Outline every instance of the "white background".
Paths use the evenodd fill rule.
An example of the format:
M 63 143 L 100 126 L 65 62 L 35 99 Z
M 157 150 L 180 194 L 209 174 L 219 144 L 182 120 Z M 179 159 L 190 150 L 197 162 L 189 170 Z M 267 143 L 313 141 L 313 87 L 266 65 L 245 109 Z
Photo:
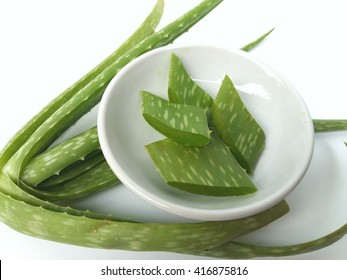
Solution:
M 156 0 L 109 0 L 95 1 L 88 0 L 32 1 L 16 0 L 8 1 L 0 0 L 0 94 L 1 98 L 0 123 L 0 144 L 2 148 L 16 131 L 48 102 L 89 70 L 110 53 L 137 28 L 155 4 Z M 253 55 L 286 76 L 299 91 L 306 103 L 313 118 L 347 118 L 346 106 L 347 92 L 346 84 L 347 44 L 345 28 L 347 24 L 344 1 L 331 0 L 327 1 L 224 0 L 214 11 L 179 39 L 174 44 L 203 43 L 235 48 L 241 47 L 272 28 L 277 28 L 264 43 L 254 51 Z M 284 245 L 307 241 L 325 235 L 347 222 L 347 149 L 343 143 L 347 138 L 347 132 L 316 135 L 314 156 L 307 174 L 296 190 L 287 198 L 292 212 L 265 229 L 249 235 L 246 239 L 254 243 L 274 245 Z M 16 232 L 0 223 L 0 259 L 196 259 L 196 257 L 158 252 L 133 252 L 84 248 L 36 239 Z M 139 219 L 150 221 L 171 221 L 176 219 L 149 206 L 121 187 L 118 194 L 129 199 L 126 203 L 116 197 L 100 196 L 88 202 L 94 210 L 106 206 L 101 211 L 107 211 L 107 204 L 120 207 L 127 206 L 125 215 L 139 215 Z M 347 259 L 347 236 L 330 247 L 315 252 L 293 257 L 289 259 Z M 188 0 L 182 1 L 166 0 L 166 5 L 160 28 L 200 2 L 200 0 Z M 103 206 L 97 205 L 103 199 Z

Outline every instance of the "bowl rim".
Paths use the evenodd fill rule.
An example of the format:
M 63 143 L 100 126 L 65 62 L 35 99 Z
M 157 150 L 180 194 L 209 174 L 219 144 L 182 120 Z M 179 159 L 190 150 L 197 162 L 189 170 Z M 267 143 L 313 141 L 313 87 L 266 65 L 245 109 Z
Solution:
M 306 173 L 312 158 L 314 147 L 314 128 L 307 106 L 299 93 L 293 85 L 279 72 L 268 66 L 259 59 L 252 56 L 248 53 L 244 51 L 227 47 L 208 44 L 184 44 L 182 45 L 173 45 L 157 48 L 146 53 L 133 60 L 120 70 L 116 76 L 111 81 L 107 87 L 100 103 L 97 118 L 98 135 L 101 149 L 104 154 L 106 160 L 115 174 L 125 186 L 137 195 L 156 207 L 175 215 L 200 220 L 224 220 L 241 218 L 255 214 L 265 210 L 273 206 L 282 200 L 295 189 Z M 153 56 L 167 51 L 172 52 L 176 49 L 189 48 L 209 48 L 225 50 L 243 57 L 260 66 L 264 69 L 268 69 L 282 80 L 300 102 L 301 107 L 305 112 L 310 121 L 307 125 L 308 131 L 307 135 L 309 138 L 307 139 L 310 144 L 303 162 L 302 167 L 295 180 L 293 180 L 289 187 L 283 188 L 275 194 L 254 203 L 236 208 L 212 209 L 199 209 L 186 205 L 178 205 L 162 198 L 142 187 L 136 182 L 132 178 L 119 164 L 112 155 L 112 150 L 109 142 L 106 136 L 106 117 L 105 112 L 112 94 L 111 93 L 114 87 L 127 73 L 135 65 L 144 61 Z

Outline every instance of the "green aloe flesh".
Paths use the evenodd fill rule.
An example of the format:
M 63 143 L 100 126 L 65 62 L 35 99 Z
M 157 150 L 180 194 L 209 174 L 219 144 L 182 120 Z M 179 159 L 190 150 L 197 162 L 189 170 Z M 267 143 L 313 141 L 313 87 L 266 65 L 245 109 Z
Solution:
M 205 110 L 200 107 L 189 105 L 170 102 L 160 97 L 145 91 L 141 91 L 142 107 L 142 113 L 145 119 L 151 126 L 164 135 L 182 144 L 190 146 L 202 146 L 207 144 L 210 140 L 210 129 L 209 131 Z
M 250 194 L 257 190 L 250 178 L 237 162 L 227 147 L 217 136 L 212 134 L 211 139 L 209 144 L 202 147 L 193 147 L 185 146 L 176 142 L 169 138 L 152 143 L 146 146 L 147 151 L 155 164 L 157 170 L 168 184 L 179 189 L 189 192 L 197 194 L 215 196 L 233 196 Z
M 231 80 L 227 75 L 222 82 L 222 84 L 212 106 L 212 114 L 214 127 L 220 136 L 229 148 L 242 167 L 250 173 L 253 173 L 254 169 L 264 147 L 265 139 L 265 134 L 260 126 L 246 108 Z
M 198 106 L 207 109 L 212 106 L 213 100 L 211 96 L 206 92 L 194 81 L 186 70 L 180 59 L 173 53 L 171 56 L 169 74 L 169 83 L 168 90 L 169 100 L 176 103 L 192 105 Z

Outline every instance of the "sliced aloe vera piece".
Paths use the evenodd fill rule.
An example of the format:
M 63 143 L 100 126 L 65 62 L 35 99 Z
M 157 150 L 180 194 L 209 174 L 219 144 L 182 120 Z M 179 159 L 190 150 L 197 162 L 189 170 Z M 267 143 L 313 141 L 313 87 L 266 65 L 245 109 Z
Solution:
M 213 102 L 213 98 L 199 86 L 191 77 L 187 71 L 178 57 L 173 53 L 171 56 L 170 66 L 169 73 L 169 85 L 168 90 L 169 100 L 176 103 L 186 104 L 191 105 L 195 105 L 207 109 L 211 107 Z
M 179 189 L 189 192 L 197 194 L 213 196 L 233 196 L 250 194 L 257 190 L 251 180 L 230 152 L 228 148 L 217 135 L 211 134 L 211 139 L 209 144 L 202 147 L 193 147 L 185 146 L 176 142 L 169 138 L 152 143 L 146 146 L 147 150 L 156 166 L 157 170 L 168 184 Z
M 200 107 L 170 102 L 147 91 L 142 91 L 140 92 L 142 99 L 142 113 L 145 119 L 151 126 L 164 135 L 180 143 L 191 146 L 202 146 L 208 144 L 210 137 L 210 132 L 207 121 L 205 110 Z
M 253 173 L 254 169 L 264 147 L 265 139 L 265 135 L 262 129 L 247 109 L 232 82 L 228 76 L 225 76 L 216 98 L 212 106 L 212 114 L 214 126 L 219 135 L 230 149 L 233 154 L 243 168 L 246 169 L 248 173 Z

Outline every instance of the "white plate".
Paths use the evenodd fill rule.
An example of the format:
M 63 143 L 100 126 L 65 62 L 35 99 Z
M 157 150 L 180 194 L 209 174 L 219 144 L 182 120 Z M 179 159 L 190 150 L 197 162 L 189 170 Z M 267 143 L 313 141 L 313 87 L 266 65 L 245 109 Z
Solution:
M 233 219 L 251 215 L 266 209 L 279 202 L 295 188 L 305 173 L 310 162 L 313 149 L 313 128 L 311 119 L 307 109 L 299 94 L 287 80 L 244 52 L 208 46 L 186 46 L 184 47 L 169 47 L 158 49 L 138 58 L 127 66 L 112 80 L 105 93 L 99 107 L 98 122 L 99 139 L 106 159 L 115 173 L 126 186 L 150 203 L 168 212 L 185 217 L 204 220 L 218 220 Z M 259 190 L 255 194 L 239 197 L 211 197 L 192 194 L 178 190 L 166 184 L 159 174 L 146 151 L 144 146 L 164 137 L 147 124 L 141 113 L 140 90 L 147 90 L 167 99 L 168 74 L 170 59 L 172 51 L 180 58 L 191 76 L 214 97 L 217 92 L 221 81 L 227 73 L 238 88 L 247 107 L 263 128 L 266 135 L 265 149 L 259 161 L 252 179 Z

